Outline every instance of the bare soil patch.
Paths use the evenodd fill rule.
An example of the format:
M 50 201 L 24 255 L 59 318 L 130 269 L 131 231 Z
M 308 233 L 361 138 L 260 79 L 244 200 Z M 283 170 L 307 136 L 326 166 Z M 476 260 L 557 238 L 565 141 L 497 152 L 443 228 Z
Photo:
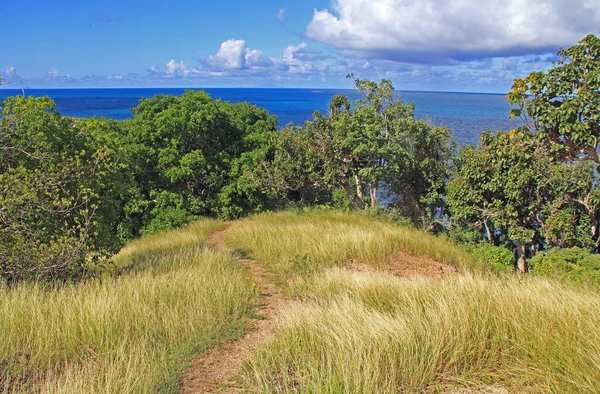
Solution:
M 437 279 L 441 279 L 459 272 L 457 268 L 450 264 L 439 261 L 427 256 L 418 256 L 412 255 L 403 251 L 398 251 L 390 263 L 383 264 L 379 267 L 375 267 L 353 261 L 349 262 L 346 266 L 351 269 L 359 271 L 376 271 L 388 273 L 400 277 L 412 277 L 419 276 Z

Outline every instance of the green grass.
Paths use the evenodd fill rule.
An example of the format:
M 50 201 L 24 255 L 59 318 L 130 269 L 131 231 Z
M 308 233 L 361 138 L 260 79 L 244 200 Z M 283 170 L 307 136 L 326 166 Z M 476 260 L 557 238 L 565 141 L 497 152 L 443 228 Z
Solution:
M 220 222 L 204 221 L 179 230 L 142 239 L 127 246 L 115 260 L 121 265 L 132 265 L 130 272 L 117 278 L 90 281 L 56 290 L 49 290 L 33 284 L 23 284 L 11 289 L 0 287 L 0 392 L 87 393 L 130 393 L 177 392 L 179 377 L 193 355 L 221 341 L 240 335 L 244 327 L 243 318 L 251 315 L 255 296 L 243 267 L 229 256 L 202 245 L 210 232 L 223 226 Z
M 291 212 L 259 215 L 236 223 L 229 232 L 227 240 L 235 248 L 270 266 L 278 275 L 288 278 L 300 273 L 310 273 L 327 267 L 340 266 L 349 261 L 381 266 L 393 260 L 399 250 L 416 255 L 427 255 L 441 261 L 447 262 L 465 270 L 471 270 L 474 264 L 470 255 L 448 241 L 419 230 L 401 227 L 390 222 L 381 221 L 366 215 L 329 211 L 298 214 Z

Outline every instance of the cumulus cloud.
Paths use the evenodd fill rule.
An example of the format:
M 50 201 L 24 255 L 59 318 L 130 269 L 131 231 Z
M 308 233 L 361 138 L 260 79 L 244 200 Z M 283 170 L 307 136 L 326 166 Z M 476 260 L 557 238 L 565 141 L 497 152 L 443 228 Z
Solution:
M 269 65 L 270 61 L 264 56 L 262 51 L 248 48 L 245 40 L 230 39 L 222 43 L 219 49 L 215 55 L 211 55 L 204 59 L 198 59 L 208 68 L 226 70 L 233 70 L 252 69 L 258 67 L 264 67 Z
M 147 72 L 156 78 L 193 78 L 216 77 L 247 77 L 251 76 L 256 79 L 270 79 L 302 74 L 306 75 L 316 72 L 322 72 L 328 69 L 328 63 L 321 52 L 309 48 L 307 43 L 287 46 L 280 57 L 266 57 L 262 51 L 248 47 L 245 40 L 230 39 L 222 43 L 216 53 L 207 57 L 196 59 L 198 64 L 194 66 L 188 64 L 183 61 L 170 60 L 163 69 L 152 65 Z
M 245 54 L 248 49 L 244 40 L 239 40 L 231 39 L 222 43 L 220 48 L 215 55 L 211 55 L 208 59 L 213 65 L 227 69 L 242 69 L 245 65 Z
M 561 46 L 571 46 L 587 34 L 600 32 L 600 2 L 587 0 L 484 0 L 475 2 L 471 0 L 333 0 L 332 9 L 316 10 L 304 34 L 309 38 L 329 44 L 339 49 L 367 57 L 417 63 L 446 63 L 490 57 L 516 56 L 554 52 Z
M 284 70 L 291 74 L 307 74 L 313 72 L 323 72 L 328 70 L 329 65 L 322 53 L 322 52 L 313 50 L 309 48 L 307 42 L 303 42 L 297 45 L 291 45 L 285 48 L 281 58 L 273 58 L 272 60 L 274 64 L 278 66 L 280 70 Z

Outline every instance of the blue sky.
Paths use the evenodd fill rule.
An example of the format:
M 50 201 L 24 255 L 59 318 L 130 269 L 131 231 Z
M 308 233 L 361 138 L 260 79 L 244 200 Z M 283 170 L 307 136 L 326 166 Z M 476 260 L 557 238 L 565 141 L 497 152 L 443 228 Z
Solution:
M 3 38 L 0 59 L 0 76 L 11 83 L 3 87 L 122 87 L 351 87 L 345 76 L 350 71 L 362 78 L 390 78 L 398 89 L 408 90 L 506 92 L 514 79 L 549 67 L 558 49 L 572 45 L 589 33 L 600 34 L 600 2 L 591 0 L 419 0 L 263 0 L 169 1 L 149 0 L 94 1 L 0 0 L 0 34 Z

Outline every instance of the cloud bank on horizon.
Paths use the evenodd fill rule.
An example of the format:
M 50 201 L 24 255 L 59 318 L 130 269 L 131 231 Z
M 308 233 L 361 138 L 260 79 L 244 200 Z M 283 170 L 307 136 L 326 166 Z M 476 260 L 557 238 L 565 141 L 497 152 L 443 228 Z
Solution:
M 279 54 L 273 54 L 277 48 L 254 48 L 242 37 L 221 39 L 213 44 L 214 52 L 192 57 L 193 47 L 188 59 L 167 57 L 161 65 L 139 65 L 138 69 L 126 70 L 108 75 L 86 74 L 79 76 L 69 70 L 57 71 L 51 63 L 45 75 L 20 77 L 14 64 L 7 65 L 0 75 L 8 81 L 19 79 L 29 86 L 262 86 L 349 87 L 344 76 L 351 71 L 363 78 L 390 78 L 398 88 L 420 90 L 506 91 L 514 78 L 522 77 L 532 71 L 549 67 L 558 48 L 572 46 L 587 34 L 600 32 L 600 2 L 593 0 L 489 0 L 476 3 L 468 0 L 333 0 L 328 8 L 314 8 L 311 19 L 303 21 L 303 32 L 290 37 L 289 45 L 279 48 Z M 279 7 L 272 11 L 273 22 L 284 26 L 295 17 L 287 8 Z

